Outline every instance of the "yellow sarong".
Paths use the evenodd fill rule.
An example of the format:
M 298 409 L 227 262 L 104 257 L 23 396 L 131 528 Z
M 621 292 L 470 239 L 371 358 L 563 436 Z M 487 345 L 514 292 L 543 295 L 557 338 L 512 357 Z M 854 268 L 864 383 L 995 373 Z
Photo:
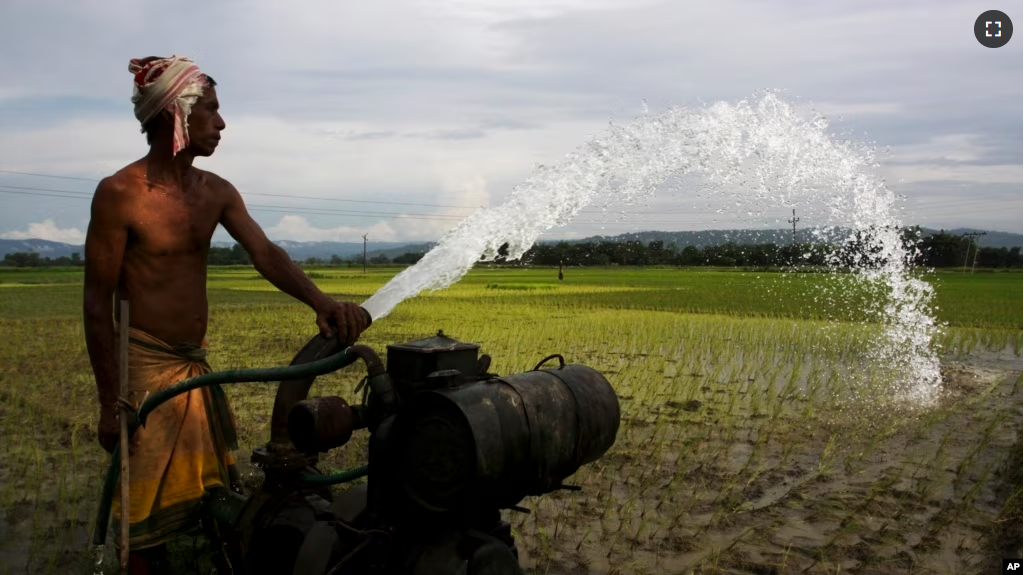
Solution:
M 207 489 L 220 486 L 229 487 L 235 461 L 231 451 L 237 449 L 234 418 L 221 386 L 209 386 L 181 394 L 162 404 L 149 414 L 144 427 L 140 427 L 132 437 L 134 452 L 129 459 L 129 545 L 134 550 L 160 545 L 198 526 L 202 496 Z M 138 406 L 144 397 L 179 382 L 212 371 L 206 360 L 208 345 L 205 339 L 200 346 L 174 347 L 136 328 L 130 328 L 129 353 L 129 398 Z M 120 529 L 120 492 L 118 488 L 112 507 L 115 531 Z

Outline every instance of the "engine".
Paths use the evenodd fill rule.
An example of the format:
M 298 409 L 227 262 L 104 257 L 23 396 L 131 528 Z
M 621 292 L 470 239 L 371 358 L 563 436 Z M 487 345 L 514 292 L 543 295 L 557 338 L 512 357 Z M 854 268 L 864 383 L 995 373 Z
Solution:
M 347 348 L 366 363 L 367 375 L 357 390 L 363 397 L 352 404 L 339 397 L 307 397 L 314 378 L 280 382 L 271 422 L 271 441 L 252 453 L 252 463 L 263 470 L 263 485 L 250 496 L 226 490 L 208 495 L 206 524 L 213 540 L 223 545 L 225 566 L 234 573 L 314 575 L 335 574 L 522 574 L 510 525 L 501 519 L 501 509 L 529 512 L 518 505 L 525 497 L 576 487 L 563 483 L 583 465 L 597 460 L 614 444 L 620 421 L 619 401 L 608 381 L 598 372 L 584 365 L 566 364 L 560 355 L 546 357 L 534 370 L 504 377 L 489 373 L 491 357 L 479 354 L 479 345 L 454 340 L 439 331 L 436 336 L 387 347 L 387 368 L 366 345 Z M 370 431 L 368 466 L 327 476 L 317 469 L 320 454 L 345 445 L 358 428 Z M 326 357 L 344 349 L 338 342 L 317 336 L 296 356 L 293 365 Z M 365 475 L 368 481 L 343 490 L 331 488 Z M 557 358 L 558 367 L 543 367 Z

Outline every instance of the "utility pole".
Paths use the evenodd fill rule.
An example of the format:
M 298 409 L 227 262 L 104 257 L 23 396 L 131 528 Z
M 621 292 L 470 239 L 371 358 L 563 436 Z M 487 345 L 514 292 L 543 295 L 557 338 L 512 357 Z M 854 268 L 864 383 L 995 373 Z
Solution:
M 973 275 L 979 250 L 979 246 L 975 242 L 975 253 L 974 258 L 972 262 L 972 275 Z M 978 232 L 974 235 L 979 236 L 987 235 L 987 232 Z
M 976 263 L 977 253 L 978 249 L 974 241 L 974 238 L 988 234 L 985 232 L 969 232 L 961 235 L 965 237 L 969 240 L 965 256 L 965 258 L 962 270 L 962 274 L 966 274 L 966 264 L 969 258 L 972 245 L 975 245 L 975 254 L 974 263 L 972 263 L 972 275 L 974 270 L 974 264 Z
M 795 207 L 792 211 L 793 216 L 792 219 L 789 219 L 788 222 L 793 224 L 792 242 L 795 246 L 796 242 L 796 224 L 800 219 L 796 217 L 795 212 Z
M 364 234 L 363 237 L 364 242 L 363 259 L 363 270 L 364 274 L 366 273 L 367 257 L 366 251 L 367 249 L 367 238 L 368 234 Z

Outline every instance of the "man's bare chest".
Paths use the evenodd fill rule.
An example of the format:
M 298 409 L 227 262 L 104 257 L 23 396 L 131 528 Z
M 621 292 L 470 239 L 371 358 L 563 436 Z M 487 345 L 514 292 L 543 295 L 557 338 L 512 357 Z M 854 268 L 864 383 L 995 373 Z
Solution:
M 155 256 L 177 256 L 197 253 L 206 249 L 220 219 L 221 208 L 213 198 L 200 193 L 182 194 L 148 192 L 140 194 L 138 201 L 134 202 L 129 219 L 129 232 L 134 248 Z

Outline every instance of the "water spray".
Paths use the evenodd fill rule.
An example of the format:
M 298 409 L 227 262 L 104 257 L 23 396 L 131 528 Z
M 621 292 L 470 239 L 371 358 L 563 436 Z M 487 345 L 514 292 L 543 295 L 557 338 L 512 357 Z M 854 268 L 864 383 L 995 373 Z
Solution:
M 806 117 L 770 91 L 735 104 L 719 103 L 703 108 L 676 107 L 659 114 L 646 114 L 624 125 L 611 124 L 606 132 L 581 146 L 555 166 L 541 166 L 499 206 L 477 210 L 449 232 L 419 262 L 400 273 L 362 304 L 375 320 L 385 317 L 401 302 L 426 290 L 441 290 L 453 284 L 479 261 L 493 261 L 504 244 L 510 261 L 520 258 L 545 231 L 571 223 L 583 208 L 630 205 L 654 197 L 670 181 L 690 175 L 700 177 L 705 193 L 712 197 L 731 200 L 740 210 L 761 214 L 766 210 L 813 204 L 823 206 L 815 213 L 802 212 L 805 219 L 814 214 L 822 225 L 810 232 L 822 236 L 825 228 L 852 230 L 840 244 L 863 246 L 852 274 L 833 274 L 834 293 L 845 293 L 844 282 L 850 280 L 863 287 L 879 286 L 882 297 L 863 310 L 869 321 L 883 327 L 873 358 L 891 368 L 894 394 L 924 403 L 932 399 L 940 379 L 938 358 L 932 343 L 937 327 L 929 308 L 933 295 L 931 285 L 913 276 L 908 250 L 901 238 L 896 196 L 874 172 L 878 165 L 871 148 L 837 140 L 828 133 L 828 122 L 821 116 Z M 845 265 L 835 256 L 831 264 L 834 269 Z

